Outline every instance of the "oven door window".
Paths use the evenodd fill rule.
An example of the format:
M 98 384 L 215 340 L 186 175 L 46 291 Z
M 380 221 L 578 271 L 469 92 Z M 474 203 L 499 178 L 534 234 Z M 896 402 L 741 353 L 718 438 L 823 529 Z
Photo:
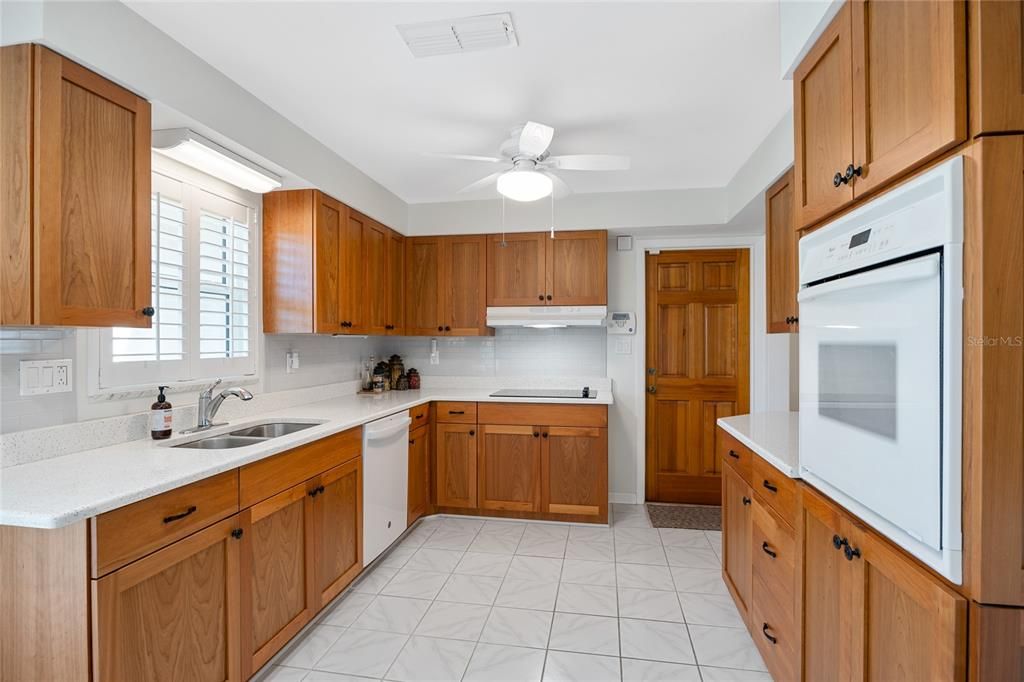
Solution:
M 898 349 L 894 343 L 822 343 L 818 349 L 818 415 L 893 440 L 897 439 L 898 419 L 897 373 Z

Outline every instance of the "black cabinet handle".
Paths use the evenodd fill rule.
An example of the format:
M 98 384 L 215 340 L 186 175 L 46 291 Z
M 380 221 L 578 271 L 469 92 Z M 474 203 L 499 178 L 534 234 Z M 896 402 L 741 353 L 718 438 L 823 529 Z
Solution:
M 832 539 L 832 543 L 835 549 L 838 550 L 848 543 L 845 538 L 840 538 L 840 535 L 834 534 Z
M 447 325 L 444 327 L 444 331 L 449 332 L 447 331 L 451 331 L 451 327 Z
M 773 559 L 777 558 L 777 553 L 771 549 L 766 540 L 762 544 L 762 550 Z
M 842 185 L 847 183 L 848 181 L 845 177 L 841 172 L 836 172 L 833 177 L 833 183 L 834 187 L 838 188 Z
M 194 505 L 188 507 L 186 511 L 180 513 L 168 516 L 163 518 L 163 523 L 167 524 L 184 518 L 196 512 L 198 508 Z
M 231 537 L 235 539 L 240 539 L 243 535 L 243 529 L 239 528 L 238 528 L 231 530 Z
M 470 436 L 475 436 L 475 430 L 471 430 L 468 432 Z
M 851 547 L 847 542 L 844 548 L 844 554 L 847 560 L 851 561 L 855 558 L 860 558 L 861 554 L 859 549 Z
M 854 177 L 861 177 L 863 170 L 862 166 L 855 166 L 851 163 L 846 169 L 844 177 L 846 182 L 850 182 Z
M 540 433 L 538 432 L 533 432 L 533 434 L 532 434 L 534 438 L 538 438 L 540 435 Z
M 546 300 L 551 301 L 553 298 L 551 294 L 547 294 L 546 299 Z
M 458 410 L 459 411 L 453 410 L 449 410 L 448 413 L 450 415 L 464 415 L 466 411 Z
M 424 418 L 425 415 L 421 413 L 422 414 L 418 414 L 414 417 L 417 419 L 420 419 Z
M 799 318 L 795 316 L 787 316 L 785 319 L 786 324 L 795 324 L 797 323 Z
M 777 643 L 777 637 L 773 636 L 768 632 L 770 626 L 766 623 L 763 623 L 762 631 L 764 635 L 773 645 Z
M 774 493 L 778 493 L 778 487 L 772 484 L 767 480 L 763 480 L 763 487 L 770 491 Z
M 728 452 L 728 455 L 733 458 L 738 459 L 740 458 L 740 455 L 733 450 L 730 449 Z
M 542 294 L 538 296 L 538 300 L 543 301 L 544 299 L 544 295 Z
M 751 504 L 751 500 L 748 496 L 743 496 L 742 498 L 742 502 L 744 506 L 747 506 Z
M 543 438 L 548 438 L 549 434 L 547 432 L 543 432 L 542 435 Z
M 443 326 L 438 326 L 437 330 L 440 332 L 444 331 Z
M 391 324 L 386 324 L 385 327 L 386 330 L 391 330 L 395 329 L 395 326 Z
M 307 493 L 309 497 L 314 498 L 325 491 L 324 485 L 320 485 L 313 489 Z
M 153 317 L 155 314 L 155 310 L 152 306 L 147 306 L 140 311 L 143 316 L 149 317 Z
M 415 444 L 415 440 L 413 439 L 411 440 L 408 441 L 408 442 L 410 445 Z

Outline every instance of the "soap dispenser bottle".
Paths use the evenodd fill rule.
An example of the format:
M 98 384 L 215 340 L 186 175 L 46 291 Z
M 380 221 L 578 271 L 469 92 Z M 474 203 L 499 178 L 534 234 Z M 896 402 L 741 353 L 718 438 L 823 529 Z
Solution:
M 157 397 L 157 401 L 152 404 L 151 409 L 151 437 L 155 440 L 160 440 L 169 438 L 172 433 L 172 404 L 166 400 L 164 392 L 167 388 L 166 386 L 159 386 L 159 392 Z

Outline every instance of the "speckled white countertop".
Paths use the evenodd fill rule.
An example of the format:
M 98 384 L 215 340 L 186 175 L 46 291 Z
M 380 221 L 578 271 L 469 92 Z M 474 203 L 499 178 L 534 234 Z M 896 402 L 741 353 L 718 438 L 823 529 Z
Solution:
M 762 412 L 717 419 L 717 424 L 790 478 L 799 478 L 799 429 L 798 412 Z
M 596 399 L 535 399 L 493 398 L 488 395 L 496 389 L 428 388 L 416 391 L 393 391 L 378 396 L 348 395 L 290 408 L 251 414 L 228 425 L 199 434 L 175 437 L 166 441 L 137 440 L 0 469 L 0 525 L 46 528 L 57 528 L 240 466 L 410 408 L 423 403 L 437 400 L 602 405 L 612 405 L 611 390 L 599 390 Z M 173 448 L 175 444 L 239 429 L 251 423 L 271 420 L 324 422 L 314 427 L 245 447 L 221 450 Z

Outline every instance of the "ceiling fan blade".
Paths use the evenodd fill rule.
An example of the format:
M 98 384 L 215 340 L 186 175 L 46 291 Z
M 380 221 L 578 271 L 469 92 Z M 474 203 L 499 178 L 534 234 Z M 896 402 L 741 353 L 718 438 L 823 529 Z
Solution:
M 577 154 L 575 155 L 568 155 L 550 156 L 541 163 L 546 167 L 564 170 L 603 171 L 620 170 L 626 170 L 630 168 L 630 158 L 626 156 L 597 154 Z
M 553 138 L 554 130 L 553 128 L 544 124 L 531 121 L 528 121 L 523 127 L 519 137 L 518 150 L 520 155 L 536 157 L 544 153 L 550 145 Z
M 507 162 L 507 159 L 503 159 L 498 157 L 473 155 L 437 152 L 425 152 L 424 155 L 429 157 L 473 161 L 496 163 Z
M 484 188 L 496 182 L 497 178 L 506 171 L 502 170 L 491 174 L 474 182 L 469 185 L 464 187 L 457 192 L 459 193 L 467 193 L 476 191 Z
M 572 191 L 568 184 L 557 175 L 546 170 L 538 171 L 552 179 L 553 180 L 553 193 L 556 198 L 560 199 L 572 193 Z

